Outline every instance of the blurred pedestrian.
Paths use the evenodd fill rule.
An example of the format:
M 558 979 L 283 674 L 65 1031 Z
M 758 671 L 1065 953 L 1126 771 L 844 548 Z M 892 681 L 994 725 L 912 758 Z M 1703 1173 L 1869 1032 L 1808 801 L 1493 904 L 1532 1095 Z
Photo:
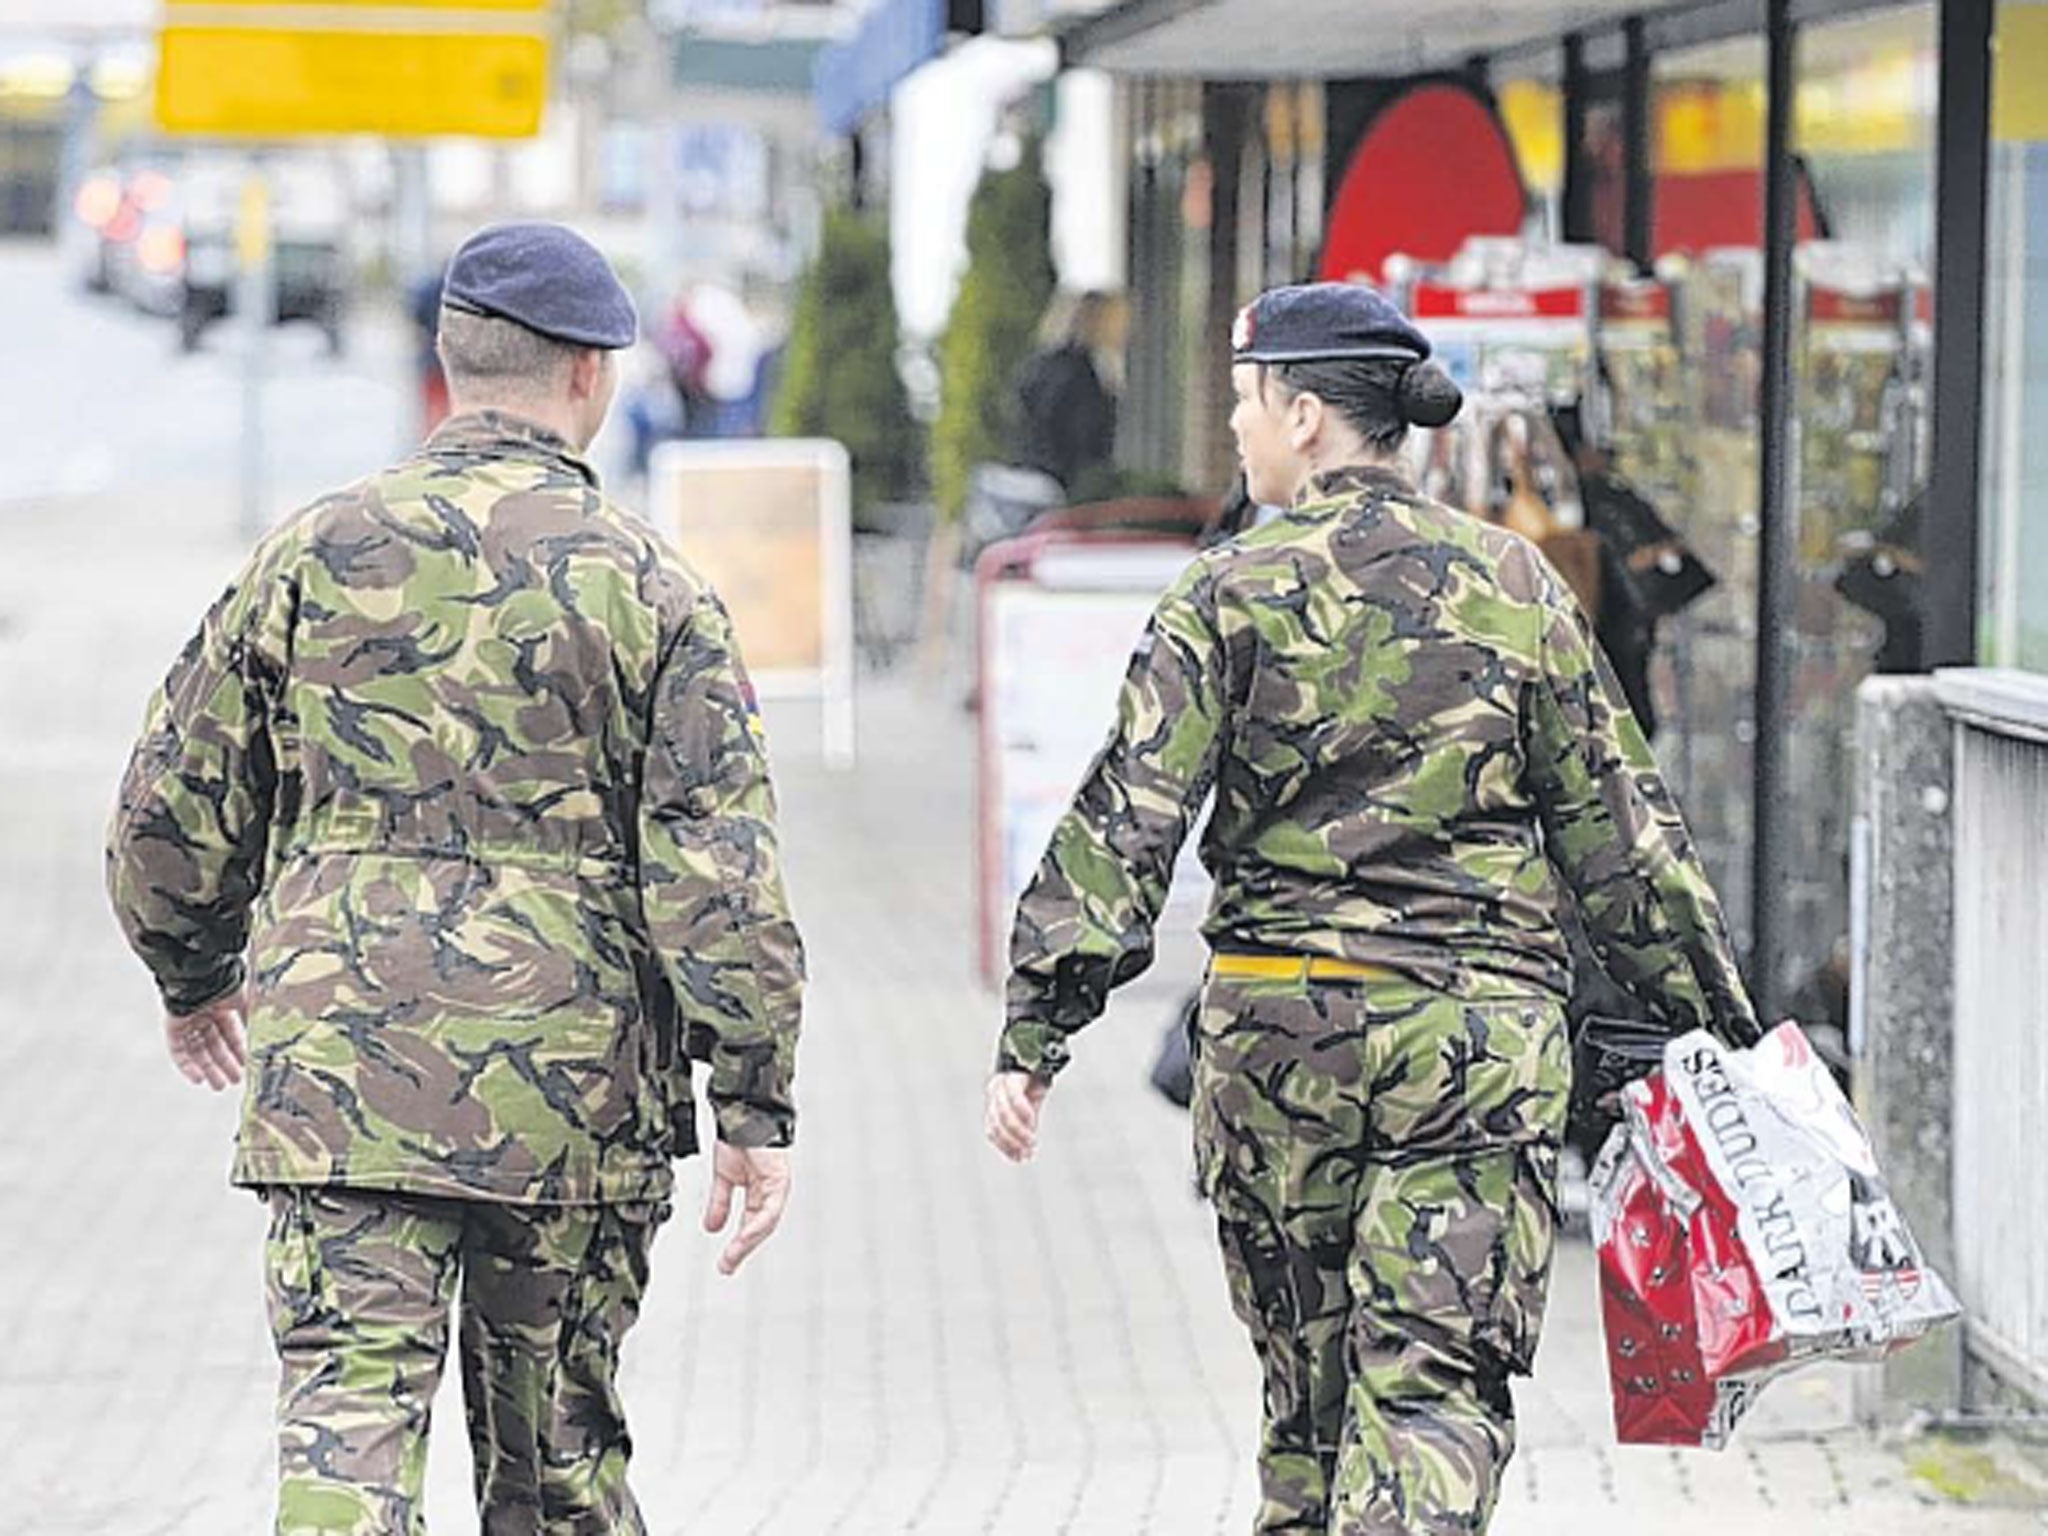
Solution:
M 653 533 L 604 498 L 583 456 L 613 397 L 616 352 L 635 338 L 633 306 L 599 251 L 562 226 L 509 223 L 473 235 L 447 268 L 438 335 L 456 412 L 408 461 L 314 502 L 263 538 L 168 675 L 124 779 L 109 844 L 109 887 L 124 930 L 160 986 L 171 1058 L 188 1079 L 221 1090 L 249 1074 L 232 1179 L 268 1199 L 268 1302 L 281 1373 L 279 1531 L 419 1532 L 429 1410 L 459 1304 L 459 1349 L 483 1530 L 642 1532 L 625 1476 L 630 1447 L 614 1375 L 672 1192 L 672 1163 L 697 1147 L 688 1055 L 705 1060 L 718 1137 L 705 1228 L 722 1231 L 738 1193 L 745 1213 L 719 1264 L 729 1274 L 776 1229 L 787 1195 L 802 957 L 780 882 L 771 787 L 752 694 L 719 599 Z
M 1198 557 L 1158 606 L 1130 664 L 1115 725 L 1018 906 L 1004 1028 L 986 1105 L 989 1139 L 1017 1161 L 1035 1152 L 1045 1096 L 1111 989 L 1145 971 L 1176 855 L 1205 796 L 1216 794 L 1201 848 L 1216 887 L 1205 932 L 1213 953 L 1194 1032 L 1193 1124 L 1199 1183 L 1213 1203 L 1234 1304 L 1264 1373 L 1260 1532 L 1472 1533 L 1487 1526 L 1515 1440 L 1509 1378 L 1533 1363 L 1553 1252 L 1556 1171 L 1571 1072 L 1564 1017 L 1572 964 L 1557 919 L 1568 892 L 1608 965 L 1644 1013 L 1747 1043 L 1758 1033 L 1717 905 L 1646 746 L 1561 579 L 1526 539 L 1419 496 L 1398 465 L 1408 428 L 1448 424 L 1461 400 L 1423 335 L 1371 288 L 1334 284 L 1272 290 L 1241 314 L 1233 337 L 1236 435 L 1252 499 L 1289 510 Z
M 1041 324 L 1038 349 L 1023 362 L 1013 382 L 1015 435 L 1010 454 L 1013 463 L 1052 476 L 1072 501 L 1099 499 L 1114 493 L 1112 463 L 1118 412 L 1117 399 L 1107 383 L 1123 346 L 1123 306 L 1112 294 L 1092 292 L 1056 295 Z
M 655 346 L 665 360 L 682 413 L 682 436 L 699 439 L 711 435 L 712 411 L 708 382 L 713 356 L 713 342 L 692 315 L 692 296 L 687 290 L 678 293 L 651 336 Z
M 1716 585 L 1716 579 L 1648 498 L 1617 471 L 1611 451 L 1588 438 L 1579 406 L 1569 403 L 1552 409 L 1550 421 L 1558 441 L 1571 460 L 1577 480 L 1586 528 L 1599 539 L 1600 574 L 1590 611 L 1596 636 L 1645 735 L 1654 738 L 1658 724 L 1650 678 L 1661 623 L 1697 601 Z
M 420 436 L 424 436 L 436 429 L 449 413 L 448 385 L 442 369 L 436 343 L 444 272 L 438 268 L 414 283 L 407 293 L 407 311 L 413 327 L 414 360 Z
M 700 283 L 691 295 L 690 320 L 708 342 L 709 351 L 702 382 L 708 415 L 705 429 L 700 435 L 723 439 L 745 437 L 757 434 L 755 394 L 765 343 L 762 327 L 740 295 L 717 283 Z
M 620 355 L 620 408 L 629 434 L 627 470 L 634 479 L 644 483 L 655 446 L 682 436 L 685 411 L 666 361 L 652 343 L 643 337 Z

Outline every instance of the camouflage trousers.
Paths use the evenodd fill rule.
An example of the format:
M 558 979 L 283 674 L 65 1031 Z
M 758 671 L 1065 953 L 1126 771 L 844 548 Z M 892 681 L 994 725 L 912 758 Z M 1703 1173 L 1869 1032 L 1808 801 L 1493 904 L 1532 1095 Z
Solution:
M 1364 1536 L 1484 1531 L 1515 1441 L 1508 1377 L 1531 1367 L 1554 1249 L 1556 1158 L 1567 1106 L 1570 1066 L 1561 1000 L 1542 997 L 1456 998 L 1407 983 L 1211 978 L 1197 1023 L 1194 1120 L 1199 1177 L 1214 1205 L 1234 1309 L 1249 1330 L 1265 1379 L 1259 1531 Z
M 271 1188 L 266 1280 L 274 1339 L 281 1360 L 279 1536 L 416 1536 L 425 1530 L 422 1503 L 430 1406 L 439 1382 L 459 1290 L 459 1354 L 482 1529 L 486 1536 L 640 1533 L 645 1528 L 625 1482 L 630 1443 L 614 1383 L 620 1344 L 638 1314 L 653 1233 L 667 1209 L 650 1205 L 523 1206 L 294 1185 Z

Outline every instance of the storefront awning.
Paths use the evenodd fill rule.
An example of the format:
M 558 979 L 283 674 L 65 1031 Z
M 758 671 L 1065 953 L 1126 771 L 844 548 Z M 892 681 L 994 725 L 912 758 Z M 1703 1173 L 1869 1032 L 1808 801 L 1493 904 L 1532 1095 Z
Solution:
M 1068 30 L 1062 39 L 1068 61 L 1119 73 L 1191 78 L 1251 79 L 1296 77 L 1323 78 L 1402 75 L 1457 65 L 1470 58 L 1562 36 L 1569 31 L 1611 28 L 1643 9 L 1641 0 L 1448 0 L 1419 6 L 1412 0 L 1128 0 Z
M 682 35 L 673 46 L 671 80 L 681 99 L 703 89 L 786 95 L 808 95 L 813 87 L 813 79 L 822 44 L 814 39 L 770 38 L 757 41 Z
M 866 115 L 886 103 L 893 86 L 944 48 L 947 17 L 946 0 L 882 0 L 864 15 L 853 35 L 825 49 L 818 58 L 814 75 L 814 93 L 821 125 L 828 134 L 843 135 L 853 130 Z

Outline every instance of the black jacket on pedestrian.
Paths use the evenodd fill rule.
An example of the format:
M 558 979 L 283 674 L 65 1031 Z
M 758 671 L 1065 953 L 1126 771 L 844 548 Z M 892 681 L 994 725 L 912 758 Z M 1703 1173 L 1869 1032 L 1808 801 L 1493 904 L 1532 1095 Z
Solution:
M 1086 347 L 1077 342 L 1038 351 L 1021 366 L 1015 380 L 1015 431 L 1011 457 L 1015 463 L 1051 475 L 1072 495 L 1087 470 L 1110 462 L 1115 438 L 1117 403 L 1104 384 Z

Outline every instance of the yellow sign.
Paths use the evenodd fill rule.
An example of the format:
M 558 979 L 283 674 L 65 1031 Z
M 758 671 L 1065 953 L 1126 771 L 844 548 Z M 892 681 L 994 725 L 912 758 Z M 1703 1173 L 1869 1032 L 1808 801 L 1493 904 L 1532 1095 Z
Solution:
M 537 18 L 547 10 L 548 0 L 164 0 L 168 24 L 178 24 L 182 18 L 213 12 L 235 12 L 242 24 L 274 25 L 288 29 L 323 29 L 347 24 L 354 19 L 374 17 L 381 29 L 391 29 L 393 15 L 404 17 L 404 29 L 430 26 L 450 13 L 523 14 Z M 258 19 L 250 13 L 276 13 Z
M 1564 149 L 1561 91 L 1545 83 L 1520 79 L 1505 81 L 1496 92 L 1500 116 L 1513 145 L 1525 184 L 1532 190 L 1558 192 L 1563 184 Z
M 155 105 L 157 126 L 168 132 L 263 138 L 358 133 L 407 138 L 447 135 L 517 138 L 537 133 L 547 92 L 548 64 L 544 0 L 413 0 L 404 4 L 371 4 L 356 0 L 305 6 L 266 0 L 171 0 L 161 34 Z
M 2005 3 L 1998 5 L 1993 47 L 1992 135 L 2003 142 L 2048 142 L 2048 93 L 2041 90 L 2044 69 L 2048 69 L 2048 5 Z
M 1697 175 L 1743 170 L 1754 171 L 1763 164 L 1766 94 L 1762 81 L 1680 80 L 1661 85 L 1657 98 L 1657 170 L 1668 175 Z

